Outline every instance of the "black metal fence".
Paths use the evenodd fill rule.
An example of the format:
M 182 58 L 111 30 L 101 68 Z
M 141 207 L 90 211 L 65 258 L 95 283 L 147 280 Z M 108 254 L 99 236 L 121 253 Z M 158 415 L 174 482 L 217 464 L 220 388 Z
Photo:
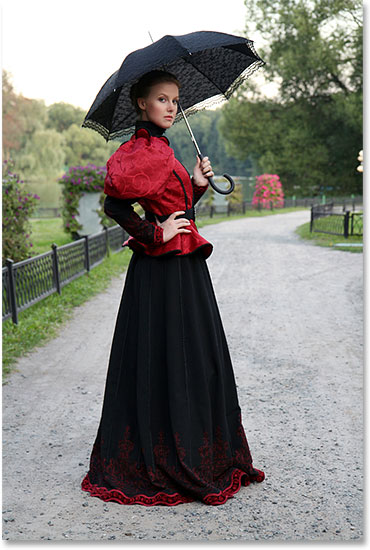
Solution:
M 122 249 L 122 244 L 128 234 L 118 225 L 59 247 L 52 243 L 52 250 L 14 264 L 12 259 L 6 260 L 6 266 L 2 268 L 2 320 L 7 319 L 11 317 L 14 323 L 18 324 L 18 313 L 29 307 L 55 292 L 61 293 L 61 289 L 68 283 L 87 272 L 100 263 L 111 252 L 117 252 Z
M 264 210 L 260 204 L 256 206 L 250 201 L 235 202 L 227 201 L 222 205 L 218 204 L 217 205 L 211 204 L 206 200 L 201 200 L 196 207 L 196 216 L 208 216 L 212 217 L 219 214 L 229 216 L 235 214 L 244 214 L 248 211 L 257 210 Z M 311 208 L 319 202 L 317 197 L 311 198 L 284 198 L 281 206 L 275 208 L 272 202 L 268 205 L 268 209 L 273 210 L 280 210 L 285 208 L 298 207 Z M 345 211 L 350 207 L 354 211 L 360 206 L 362 206 L 363 196 L 357 196 L 355 197 L 344 197 L 333 198 L 330 203 Z
M 225 215 L 230 216 L 234 214 L 244 214 L 248 211 L 256 210 L 260 211 L 264 209 L 259 203 L 256 207 L 252 202 L 253 201 L 229 202 L 225 201 L 225 204 L 210 204 L 206 201 L 201 201 L 196 206 L 196 215 L 200 217 L 205 216 L 213 217 L 217 215 Z M 294 201 L 289 200 L 283 201 L 283 205 L 275 209 L 277 210 L 293 206 L 303 206 L 308 207 L 313 204 L 313 199 L 301 199 L 302 204 L 298 204 L 298 200 Z M 268 210 L 274 210 L 274 206 L 272 202 L 268 206 Z
M 359 236 L 363 235 L 363 212 L 358 212 L 346 210 L 344 212 L 342 206 L 338 207 L 333 202 L 328 204 L 314 205 L 311 208 L 310 232 L 315 232 L 324 233 L 342 236 L 347 239 L 349 235 L 355 235 Z
M 205 215 L 213 217 L 214 215 L 221 214 L 231 215 L 234 213 L 245 213 L 256 208 L 252 203 L 252 201 L 246 201 L 235 203 L 226 200 L 224 205 L 213 205 L 208 203 L 206 199 L 201 199 L 197 206 L 197 215 L 201 216 Z M 282 208 L 297 207 L 301 207 L 310 208 L 314 205 L 322 201 L 322 197 L 318 197 L 295 198 L 284 198 Z M 343 212 L 350 208 L 354 211 L 358 205 L 362 205 L 363 197 L 361 195 L 352 197 L 330 197 L 330 202 L 343 209 Z M 61 208 L 41 207 L 35 210 L 33 217 L 61 217 Z M 271 202 L 268 209 L 274 208 Z M 262 206 L 258 206 L 257 209 L 262 210 Z

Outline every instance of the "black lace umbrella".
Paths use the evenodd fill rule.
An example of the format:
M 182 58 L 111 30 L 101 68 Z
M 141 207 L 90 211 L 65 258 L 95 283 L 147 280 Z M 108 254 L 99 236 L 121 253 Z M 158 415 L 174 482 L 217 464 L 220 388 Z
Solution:
M 189 125 L 185 117 L 218 102 L 228 99 L 240 84 L 264 63 L 255 50 L 252 41 L 242 37 L 216 32 L 200 31 L 180 36 L 167 35 L 143 49 L 136 50 L 127 56 L 118 71 L 112 74 L 100 90 L 85 118 L 82 126 L 96 130 L 107 140 L 117 139 L 133 132 L 137 115 L 130 99 L 130 88 L 144 74 L 155 69 L 163 69 L 175 75 L 181 83 L 181 102 L 180 111 L 175 118 L 175 122 L 184 117 L 198 155 L 203 158 Z M 210 177 L 211 186 L 220 193 L 227 194 L 233 190 L 234 185 L 229 175 L 224 175 L 232 185 L 227 191 L 217 188 Z

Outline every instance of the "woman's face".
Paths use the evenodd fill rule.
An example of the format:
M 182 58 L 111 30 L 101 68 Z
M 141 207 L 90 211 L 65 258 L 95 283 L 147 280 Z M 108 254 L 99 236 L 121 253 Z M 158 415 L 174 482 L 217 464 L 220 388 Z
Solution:
M 163 128 L 168 128 L 172 126 L 177 112 L 179 95 L 179 90 L 177 85 L 172 82 L 164 82 L 152 86 L 149 95 L 145 98 L 138 98 L 138 104 L 141 110 L 141 120 L 146 121 L 150 121 Z

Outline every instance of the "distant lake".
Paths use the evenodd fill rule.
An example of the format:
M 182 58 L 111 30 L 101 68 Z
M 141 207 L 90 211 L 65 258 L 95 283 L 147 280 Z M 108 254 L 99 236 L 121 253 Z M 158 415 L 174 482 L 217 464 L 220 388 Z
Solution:
M 62 186 L 55 181 L 25 182 L 25 189 L 29 192 L 36 194 L 41 198 L 37 203 L 37 208 L 48 208 L 52 207 L 54 208 L 61 207 L 62 195 Z

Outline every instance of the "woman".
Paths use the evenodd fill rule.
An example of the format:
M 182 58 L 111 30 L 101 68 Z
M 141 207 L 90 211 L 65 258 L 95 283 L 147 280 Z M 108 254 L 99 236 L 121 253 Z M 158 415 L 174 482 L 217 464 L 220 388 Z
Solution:
M 124 244 L 133 250 L 113 336 L 101 418 L 90 461 L 90 468 L 82 483 L 82 489 L 106 501 L 115 501 L 122 504 L 172 505 L 199 500 L 207 504 L 222 504 L 244 485 L 264 480 L 264 473 L 254 468 L 242 424 L 231 360 L 205 259 L 212 253 L 212 245 L 199 235 L 194 220 L 194 205 L 208 188 L 207 176 L 214 176 L 209 159 L 197 160 L 192 177 L 175 157 L 163 132 L 172 125 L 177 111 L 180 84 L 174 76 L 164 71 L 153 71 L 143 76 L 131 90 L 131 98 L 139 117 L 134 135 L 113 154 L 107 164 L 105 212 L 119 223 L 131 236 Z M 145 221 L 137 215 L 131 205 L 139 201 L 145 212 Z

